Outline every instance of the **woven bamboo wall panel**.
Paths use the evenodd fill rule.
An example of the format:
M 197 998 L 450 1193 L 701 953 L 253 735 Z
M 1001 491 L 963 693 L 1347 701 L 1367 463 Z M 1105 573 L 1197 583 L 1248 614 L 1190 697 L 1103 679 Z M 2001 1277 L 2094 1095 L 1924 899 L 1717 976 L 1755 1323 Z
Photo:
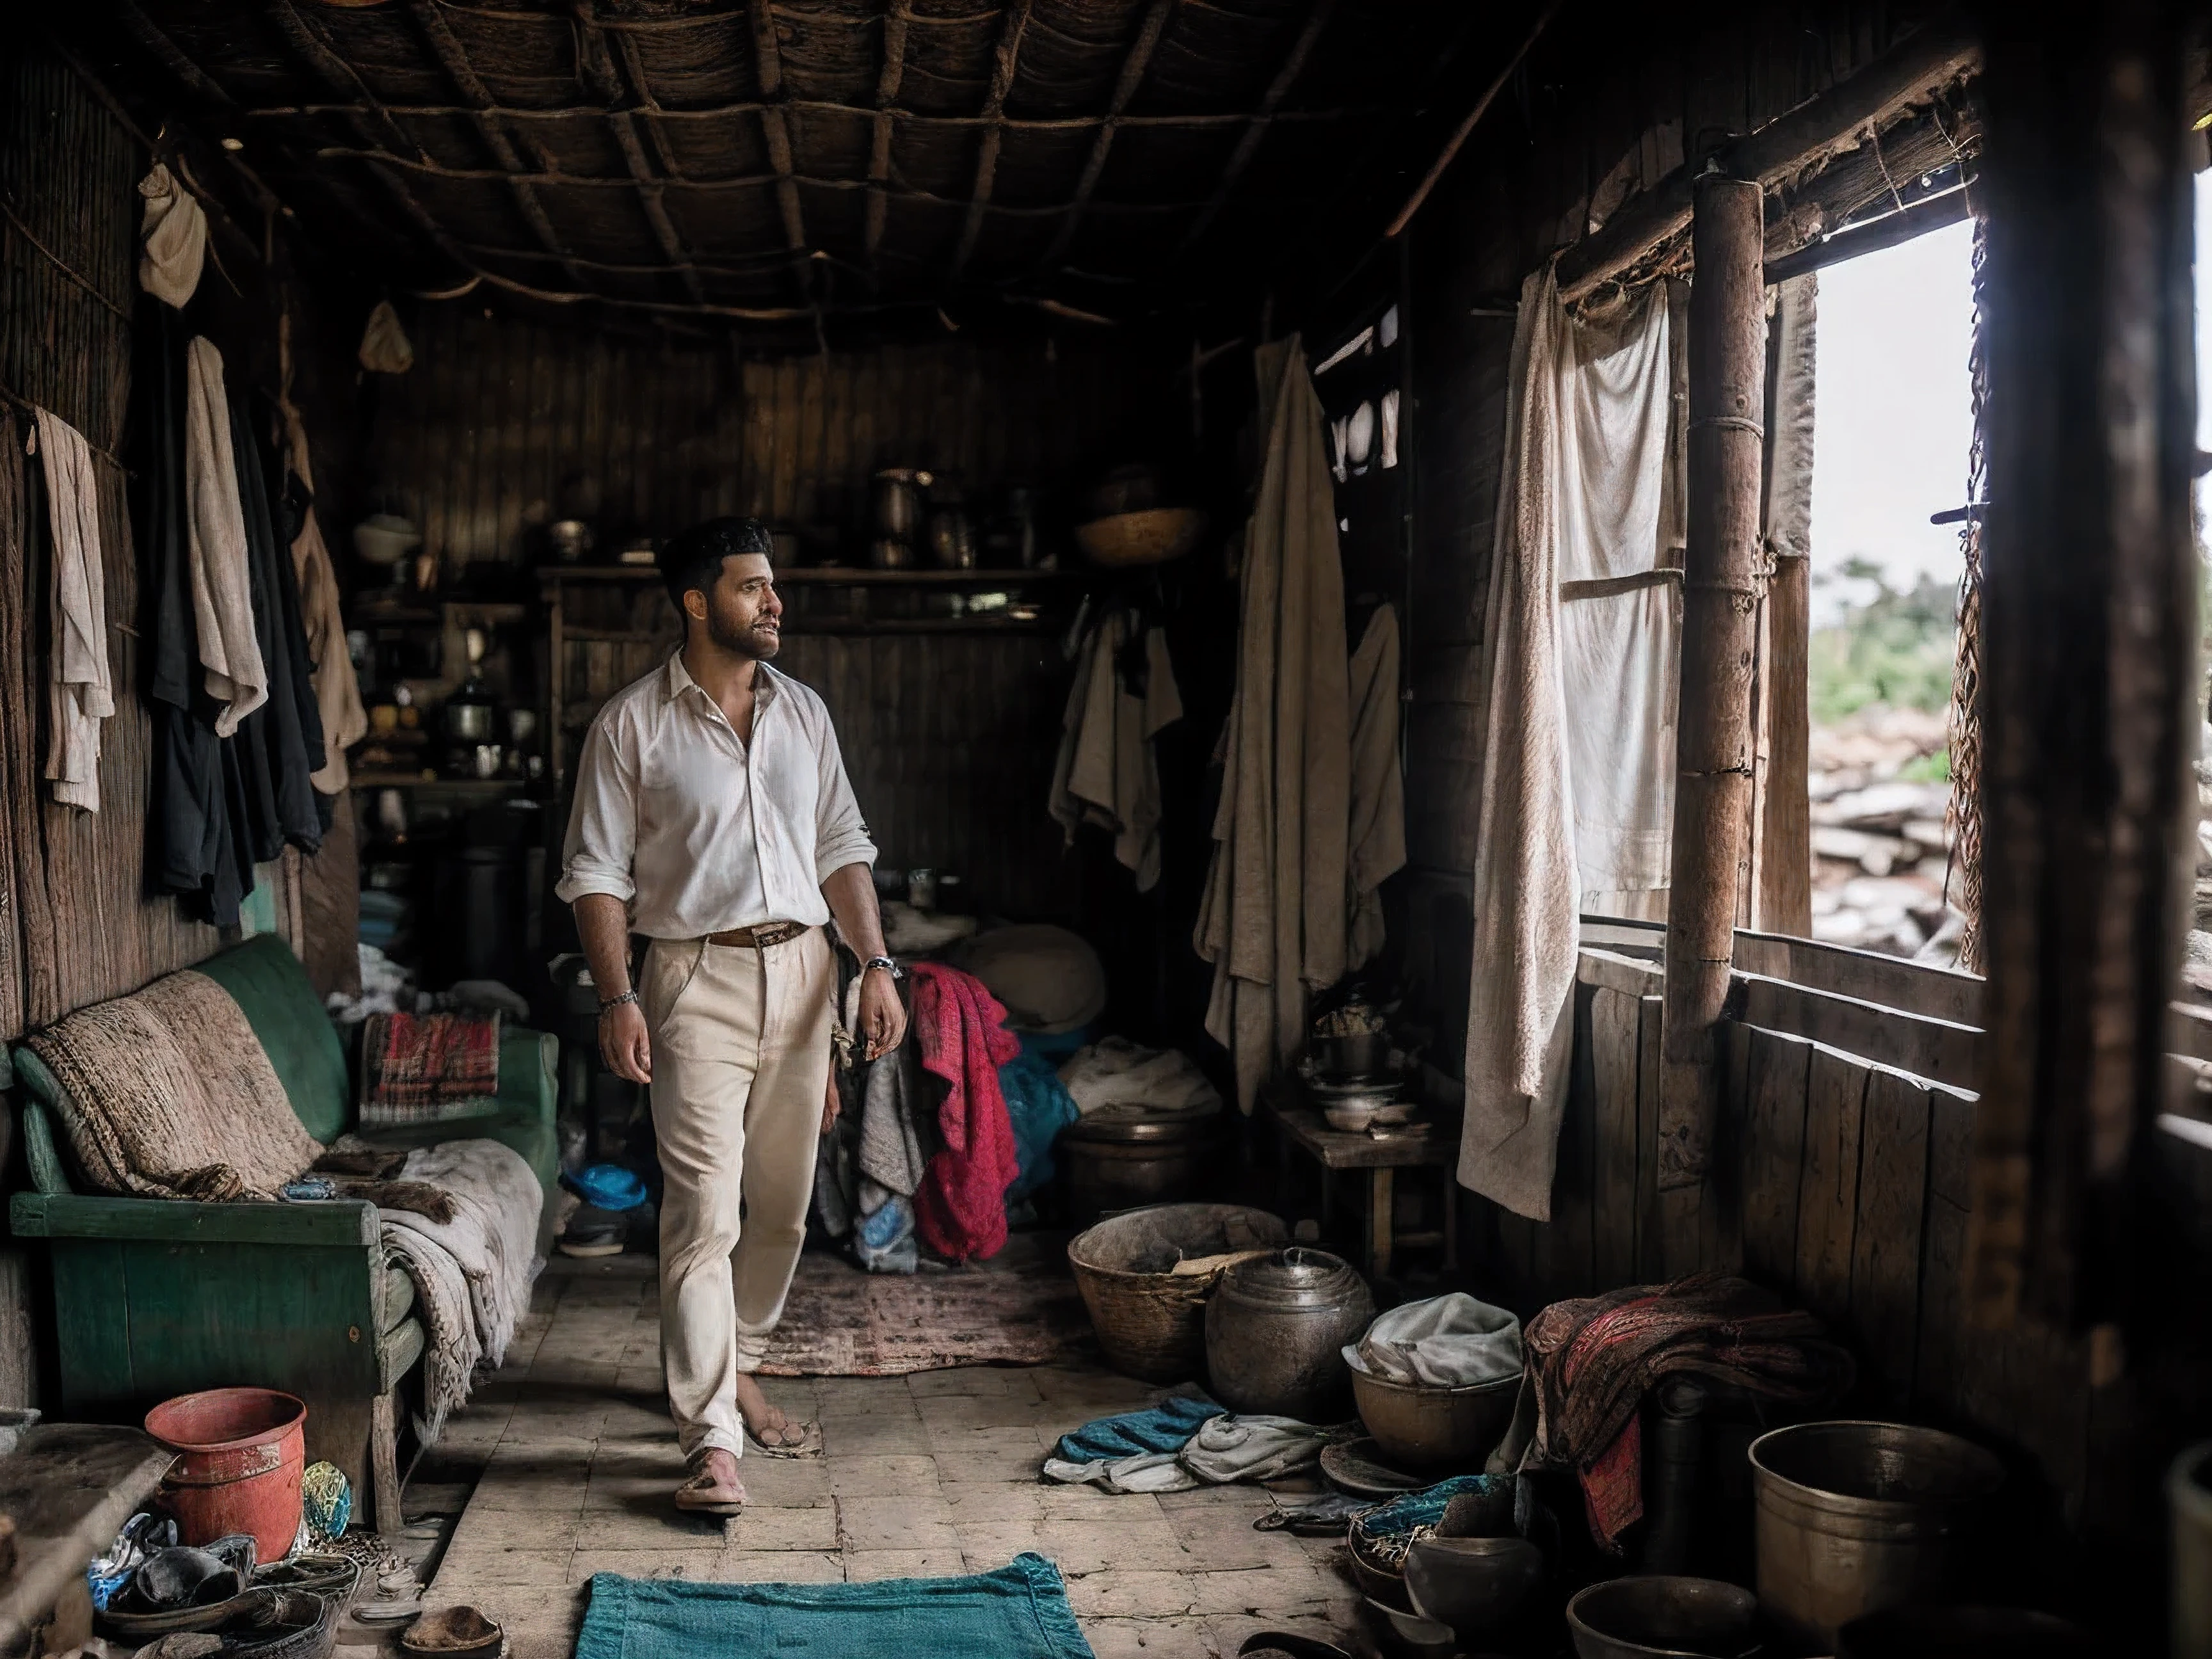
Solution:
M 139 693 L 137 573 L 123 475 L 112 461 L 97 457 L 111 670 L 118 709 L 103 728 L 100 813 L 53 805 L 40 777 L 47 734 L 46 537 L 27 517 L 25 417 L 11 409 L 0 433 L 0 829 L 8 844 L 0 893 L 0 1037 L 11 1036 L 204 957 L 220 944 L 214 929 L 188 921 L 172 898 L 148 896 L 143 885 L 151 769 L 149 717 Z M 135 301 L 136 182 L 145 164 L 133 143 L 67 68 L 42 51 L 24 51 L 7 58 L 0 103 L 0 190 L 51 259 L 12 223 L 0 222 L 0 373 L 8 391 L 70 421 L 100 450 L 120 448 L 130 383 L 130 311 Z M 58 269 L 58 258 L 92 286 L 96 295 Z

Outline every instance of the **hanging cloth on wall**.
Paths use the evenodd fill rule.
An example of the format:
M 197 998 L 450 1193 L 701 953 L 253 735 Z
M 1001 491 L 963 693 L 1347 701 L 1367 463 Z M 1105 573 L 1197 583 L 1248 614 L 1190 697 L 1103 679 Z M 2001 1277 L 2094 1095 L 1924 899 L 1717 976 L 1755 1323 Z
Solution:
M 42 409 L 35 412 L 52 533 L 50 746 L 45 772 L 58 801 L 95 812 L 100 809 L 99 768 L 102 722 L 115 713 L 107 645 L 102 550 L 98 512 L 98 489 L 88 443 L 72 426 Z
M 362 368 L 373 373 L 398 374 L 410 370 L 414 359 L 413 349 L 390 301 L 383 300 L 370 313 L 357 356 Z
M 187 347 L 185 429 L 189 574 L 198 659 L 205 672 L 205 690 L 223 708 L 216 722 L 216 735 L 228 738 L 243 718 L 266 701 L 269 682 L 255 632 L 245 530 L 220 352 L 205 337 L 195 337 Z
M 201 204 L 180 186 L 165 165 L 156 162 L 137 186 L 143 201 L 138 278 L 142 289 L 172 307 L 180 308 L 191 299 L 200 280 L 207 247 L 208 225 Z
M 1154 738 L 1183 714 L 1163 629 L 1145 629 L 1133 613 L 1118 608 L 1109 611 L 1084 641 L 1066 710 L 1049 807 L 1073 846 L 1078 828 L 1087 822 L 1113 832 L 1116 860 L 1134 872 L 1136 890 L 1144 893 L 1157 884 L 1162 870 L 1159 828 L 1164 811 Z
M 133 393 L 141 401 L 143 543 L 147 550 L 153 668 L 149 686 L 155 724 L 154 827 L 149 839 L 153 885 L 184 896 L 194 913 L 221 927 L 238 926 L 241 899 L 253 886 L 252 860 L 235 832 L 232 769 L 225 764 L 228 744 L 216 735 L 216 721 L 225 708 L 209 696 L 198 656 L 191 575 L 193 467 L 188 453 L 186 408 L 191 398 L 190 349 L 181 319 L 165 309 L 155 327 L 144 331 Z
M 307 436 L 297 410 L 284 408 L 288 468 L 305 492 L 289 552 L 298 590 L 314 694 L 323 730 L 323 750 L 312 784 L 324 794 L 340 794 L 350 781 L 345 750 L 367 734 L 368 723 L 356 676 L 348 653 L 338 588 L 332 563 L 314 514 L 313 480 Z
M 1261 408 L 1268 411 L 1267 449 L 1243 558 L 1237 678 L 1225 735 L 1223 788 L 1212 836 L 1216 843 L 1194 941 L 1199 954 L 1215 967 L 1206 1028 L 1234 1056 L 1239 1108 L 1249 1113 L 1262 1083 L 1297 1053 L 1306 1039 L 1308 994 L 1336 983 L 1345 971 L 1351 762 L 1349 682 L 1341 569 L 1322 413 L 1297 336 L 1255 351 Z
M 322 842 L 322 818 L 310 777 L 323 758 L 324 743 L 293 563 L 276 528 L 282 506 L 270 487 L 279 458 L 264 452 L 242 407 L 234 404 L 230 411 L 256 644 L 264 664 L 268 699 L 241 723 L 235 741 L 252 817 L 249 821 L 254 858 L 261 863 L 277 858 L 287 843 L 312 854 Z
M 1474 956 L 1464 1070 L 1466 1107 L 1458 1170 L 1460 1182 L 1522 1216 L 1547 1220 L 1565 1083 L 1579 909 L 1583 894 L 1663 885 L 1671 815 L 1674 662 L 1679 648 L 1679 589 L 1656 575 L 1667 511 L 1666 460 L 1671 412 L 1668 307 L 1662 289 L 1636 298 L 1609 320 L 1585 326 L 1566 316 L 1549 265 L 1524 283 L 1512 356 L 1504 464 L 1484 632 L 1490 682 L 1474 880 Z M 1562 604 L 1562 582 L 1593 584 Z
M 1387 603 L 1376 610 L 1349 664 L 1352 704 L 1352 769 L 1346 969 L 1361 967 L 1379 955 L 1386 938 L 1380 885 L 1406 865 L 1403 784 L 1400 762 L 1401 645 L 1396 610 Z

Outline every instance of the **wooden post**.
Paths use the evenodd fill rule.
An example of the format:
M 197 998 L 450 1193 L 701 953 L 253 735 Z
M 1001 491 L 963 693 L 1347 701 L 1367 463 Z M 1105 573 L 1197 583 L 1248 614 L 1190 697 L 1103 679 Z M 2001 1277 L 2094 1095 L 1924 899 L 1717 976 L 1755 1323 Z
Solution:
M 2191 210 L 2181 6 L 2161 0 L 2107 0 L 2099 6 L 1985 7 L 1984 319 L 1988 475 L 1981 639 L 1986 1042 L 1976 1138 L 1965 1298 L 1976 1322 L 2002 1328 L 2023 1311 L 2081 1326 L 2158 1304 L 2170 1264 L 2133 1247 L 2153 1206 L 2143 1201 L 2193 835 L 2197 598 L 2190 501 L 2195 419 Z
M 1657 1173 L 1662 1191 L 1698 1187 L 1707 1172 L 1715 1115 L 1715 1030 L 1728 991 L 1753 779 L 1752 702 L 1761 583 L 1760 531 L 1765 365 L 1763 269 L 1763 189 L 1756 183 L 1710 173 L 1696 181 L 1692 226 L 1694 272 L 1689 317 L 1688 492 L 1677 775 L 1668 914 Z

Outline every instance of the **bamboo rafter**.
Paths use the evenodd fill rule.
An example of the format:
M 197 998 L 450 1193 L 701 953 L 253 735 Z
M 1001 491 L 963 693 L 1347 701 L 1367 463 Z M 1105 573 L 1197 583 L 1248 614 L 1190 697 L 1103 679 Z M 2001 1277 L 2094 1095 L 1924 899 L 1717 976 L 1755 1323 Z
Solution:
M 1381 112 L 1364 106 L 1343 105 L 1274 111 L 1263 115 L 1250 112 L 1099 114 L 1052 118 L 1003 116 L 996 124 L 1008 133 L 1078 133 L 1112 126 L 1117 130 L 1194 130 L 1335 121 Z M 732 101 L 697 107 L 671 107 L 655 103 L 646 106 L 654 125 L 670 125 L 757 116 L 768 109 L 884 121 L 926 129 L 965 130 L 994 125 L 981 115 L 921 111 L 889 102 L 862 106 L 836 100 L 795 98 L 773 104 L 757 100 Z M 605 114 L 604 108 L 572 105 L 540 107 L 500 105 L 482 112 L 465 106 L 386 104 L 386 113 L 405 118 L 458 118 L 487 112 L 510 123 L 598 120 Z M 240 113 L 247 120 L 300 119 L 345 114 L 355 106 L 346 104 L 296 103 L 244 109 Z
M 884 18 L 883 58 L 872 123 L 869 188 L 865 224 L 865 253 L 872 273 L 879 263 L 888 214 L 891 148 L 897 113 L 896 103 L 903 77 L 908 27 L 914 21 L 908 0 L 892 0 Z
M 1212 198 L 1186 234 L 1176 252 L 1181 258 L 1197 245 L 1214 222 L 1258 149 L 1279 108 L 1305 66 L 1314 47 L 1334 11 L 1337 0 L 1312 0 L 1308 16 L 1234 149 Z
M 807 242 L 783 97 L 783 72 L 774 6 L 769 0 L 757 0 L 750 9 L 755 46 L 757 77 L 763 103 L 759 115 L 764 140 L 777 180 L 775 194 L 793 263 L 793 275 L 802 301 L 809 296 L 811 284 L 807 263 Z
M 981 113 L 986 123 L 978 150 L 975 178 L 964 223 L 947 272 L 947 285 L 957 282 L 965 268 L 979 237 L 995 183 L 996 170 L 1006 133 L 1002 122 L 1005 104 L 1018 72 L 1019 51 L 1031 11 L 1031 0 L 1012 0 L 1005 11 L 1000 37 L 994 52 L 993 70 Z
M 637 117 L 611 106 L 623 97 L 623 74 L 617 70 L 589 0 L 578 0 L 574 9 L 578 26 L 580 70 L 587 64 L 610 106 L 605 117 L 637 190 L 641 208 L 660 249 L 695 304 L 708 303 L 703 284 L 667 213 L 662 184 L 653 175 L 639 140 Z M 640 106 L 651 112 L 656 100 L 634 40 L 623 35 L 618 38 L 630 88 Z M 647 123 L 663 169 L 671 175 L 679 173 L 665 135 Z
M 1064 254 L 1074 238 L 1106 164 L 1124 112 L 1144 80 L 1177 0 L 1153 0 L 1122 64 L 1105 116 L 1100 124 L 1073 196 L 1068 214 L 1039 263 L 1048 268 Z
M 510 189 L 519 211 L 543 246 L 561 258 L 572 280 L 580 288 L 587 284 L 583 273 L 568 261 L 568 252 L 560 240 L 533 186 L 520 177 L 525 171 L 523 160 L 501 120 L 488 112 L 494 101 L 457 37 L 452 33 L 433 0 L 410 0 L 410 9 L 436 59 L 473 111 L 472 119 L 484 144 L 501 169 L 510 176 Z M 549 159 L 540 149 L 535 158 L 542 168 Z

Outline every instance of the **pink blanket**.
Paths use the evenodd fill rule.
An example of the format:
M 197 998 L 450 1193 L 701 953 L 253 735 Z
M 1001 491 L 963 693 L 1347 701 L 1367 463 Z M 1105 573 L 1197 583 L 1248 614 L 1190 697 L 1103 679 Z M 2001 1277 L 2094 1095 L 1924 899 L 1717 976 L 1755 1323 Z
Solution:
M 1018 1176 L 1018 1155 L 1006 1100 L 1000 1086 L 998 1068 L 1019 1053 L 1018 1041 L 1003 1028 L 1006 1012 L 974 977 L 941 964 L 923 962 L 913 967 L 912 1020 L 923 1068 L 949 1085 L 938 1119 L 945 1144 L 930 1161 L 915 1199 L 918 1235 L 930 1248 L 955 1261 L 990 1257 L 1004 1247 L 1007 1235 L 1004 1194 Z

